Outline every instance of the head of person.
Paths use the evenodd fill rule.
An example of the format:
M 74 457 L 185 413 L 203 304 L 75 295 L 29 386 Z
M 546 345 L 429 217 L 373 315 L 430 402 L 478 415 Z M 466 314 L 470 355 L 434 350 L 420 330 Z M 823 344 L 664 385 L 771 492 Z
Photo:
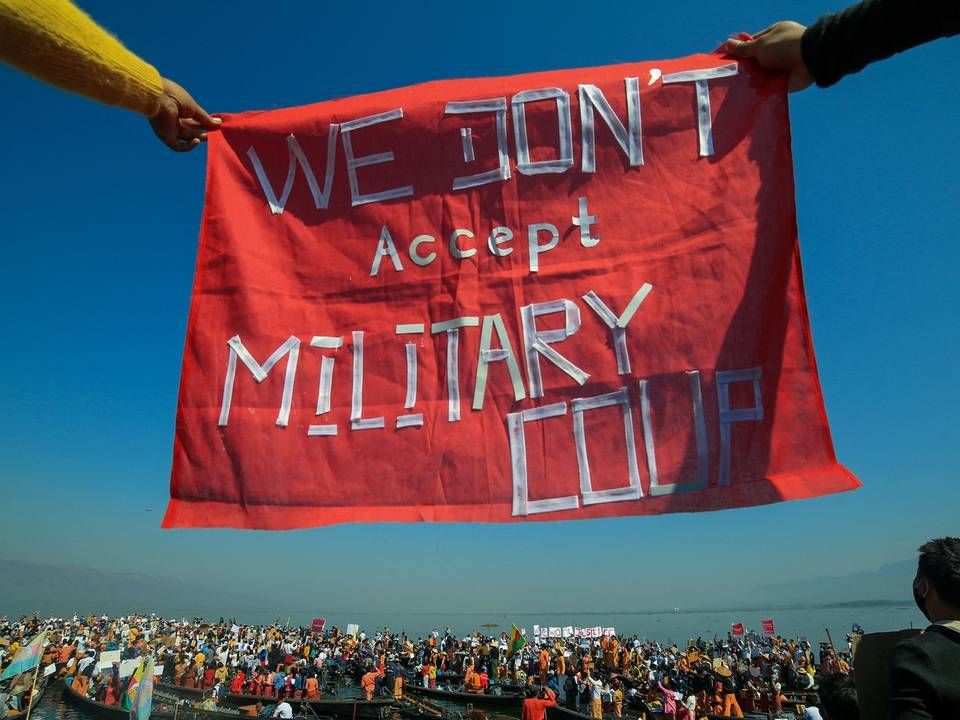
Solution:
M 840 673 L 834 673 L 821 678 L 818 691 L 820 699 L 819 709 L 824 720 L 860 720 L 857 690 L 852 676 Z
M 960 619 L 960 537 L 944 537 L 929 541 L 919 548 L 918 568 L 913 584 L 914 599 L 919 609 L 930 622 Z

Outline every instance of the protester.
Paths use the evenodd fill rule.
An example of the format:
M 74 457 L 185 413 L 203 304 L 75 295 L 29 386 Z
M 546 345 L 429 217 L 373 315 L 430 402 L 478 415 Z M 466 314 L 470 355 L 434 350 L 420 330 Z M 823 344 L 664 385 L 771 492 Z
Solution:
M 361 686 L 365 694 L 366 700 L 371 700 L 375 691 L 378 678 L 380 677 L 380 670 L 373 670 L 364 674 L 361 679 Z
M 162 77 L 156 69 L 135 55 L 68 0 L 0 0 L 0 59 L 50 84 L 104 103 L 121 107 L 145 116 L 156 134 L 167 146 L 176 151 L 189 151 L 206 139 L 207 131 L 220 127 L 220 120 L 207 114 L 184 88 L 169 79 Z
M 858 696 L 852 676 L 836 673 L 821 678 L 818 692 L 821 704 L 818 706 L 819 714 L 824 720 L 860 720 Z M 816 719 L 816 714 L 809 713 L 808 717 Z
M 278 703 L 271 717 L 275 718 L 279 718 L 282 720 L 291 720 L 293 716 L 292 707 L 288 701 L 284 699 Z
M 603 715 L 602 708 L 602 681 L 595 675 L 591 676 L 587 676 L 585 680 L 589 687 L 590 691 L 590 711 L 591 717 L 595 720 L 602 720 Z
M 901 643 L 896 647 L 892 664 L 890 688 L 890 720 L 943 720 L 960 718 L 960 537 L 944 537 L 929 541 L 919 548 L 918 568 L 913 584 L 913 595 L 918 608 L 930 624 L 921 635 Z
M 546 709 L 557 705 L 556 699 L 552 695 L 549 690 L 542 687 L 536 696 L 528 698 L 523 701 L 521 720 L 546 720 Z

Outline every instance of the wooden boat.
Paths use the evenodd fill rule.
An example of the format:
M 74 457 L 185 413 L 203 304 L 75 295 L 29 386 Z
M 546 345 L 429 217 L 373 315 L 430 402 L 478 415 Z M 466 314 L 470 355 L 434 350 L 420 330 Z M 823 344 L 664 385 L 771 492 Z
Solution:
M 404 686 L 404 693 L 428 697 L 438 700 L 442 700 L 461 705 L 469 704 L 479 707 L 493 708 L 504 710 L 520 710 L 525 696 L 520 694 L 481 694 L 425 688 L 411 684 Z
M 47 683 L 45 681 L 41 681 L 36 688 L 30 703 L 31 709 L 36 707 L 40 701 L 47 687 Z M 5 720 L 21 720 L 26 717 L 29 709 L 25 708 L 18 713 L 5 715 L 0 715 Z
M 187 705 L 180 705 L 175 707 L 154 696 L 151 718 L 157 720 L 181 720 L 238 720 L 242 717 L 238 711 L 221 711 L 203 710 Z M 129 720 L 130 711 L 118 705 L 109 705 L 99 702 L 79 693 L 70 686 L 65 686 L 64 695 L 67 701 L 82 709 L 87 713 L 103 720 Z
M 369 720 L 379 720 L 381 713 L 390 708 L 393 703 L 392 698 L 378 697 L 368 701 L 362 698 L 327 696 L 317 699 L 288 699 L 295 712 L 302 705 L 308 706 L 312 712 L 320 716 L 330 716 Z M 221 707 L 234 708 L 255 706 L 258 702 L 265 706 L 278 703 L 277 697 L 228 693 L 220 702 Z M 197 700 L 210 692 L 197 688 L 188 688 L 172 684 L 158 683 L 157 688 L 162 691 L 179 697 Z

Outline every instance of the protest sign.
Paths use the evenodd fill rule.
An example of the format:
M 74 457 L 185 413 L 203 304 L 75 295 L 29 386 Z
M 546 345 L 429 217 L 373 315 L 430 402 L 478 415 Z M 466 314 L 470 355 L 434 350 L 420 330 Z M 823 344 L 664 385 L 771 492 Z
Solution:
M 797 242 L 785 77 L 714 53 L 672 60 L 420 85 L 291 109 L 225 115 L 221 131 L 210 134 L 207 188 L 177 414 L 170 502 L 164 527 L 226 526 L 278 529 L 361 521 L 516 521 L 652 514 L 756 505 L 853 489 L 860 483 L 834 456 L 810 337 Z
M 110 651 L 103 651 L 99 653 L 99 662 L 110 664 L 120 662 L 121 654 L 121 650 L 114 650 Z

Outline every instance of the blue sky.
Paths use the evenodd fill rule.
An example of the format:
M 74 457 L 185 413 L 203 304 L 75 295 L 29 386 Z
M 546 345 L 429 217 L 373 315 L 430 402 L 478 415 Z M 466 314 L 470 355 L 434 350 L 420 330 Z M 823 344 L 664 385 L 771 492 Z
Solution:
M 4 372 L 0 374 L 0 557 L 201 579 L 229 590 L 250 582 L 251 567 L 293 578 L 312 566 L 323 570 L 296 583 L 322 607 L 423 609 L 426 588 L 432 605 L 457 601 L 465 609 L 538 610 L 673 607 L 696 581 L 748 600 L 743 589 L 761 581 L 846 573 L 909 557 L 924 539 L 957 532 L 958 335 L 960 188 L 956 134 L 960 97 L 949 89 L 960 40 L 942 40 L 872 67 L 829 90 L 812 89 L 791 97 L 801 247 L 819 366 L 838 455 L 865 483 L 859 492 L 772 506 L 715 513 L 560 523 L 501 525 L 350 525 L 292 533 L 159 530 L 167 496 L 177 389 L 203 192 L 205 150 L 176 156 L 154 140 L 144 119 L 65 94 L 2 66 L 0 246 L 0 332 Z M 82 6 L 167 76 L 183 84 L 212 112 L 283 107 L 430 80 L 675 57 L 714 48 L 729 34 L 789 18 L 808 23 L 834 6 L 821 2 L 526 3 L 198 3 L 172 14 L 166 6 L 89 0 Z M 602 600 L 586 583 L 585 569 L 615 590 Z M 494 597 L 473 594 L 479 575 L 499 588 Z M 484 558 L 495 571 L 472 568 L 466 557 Z

